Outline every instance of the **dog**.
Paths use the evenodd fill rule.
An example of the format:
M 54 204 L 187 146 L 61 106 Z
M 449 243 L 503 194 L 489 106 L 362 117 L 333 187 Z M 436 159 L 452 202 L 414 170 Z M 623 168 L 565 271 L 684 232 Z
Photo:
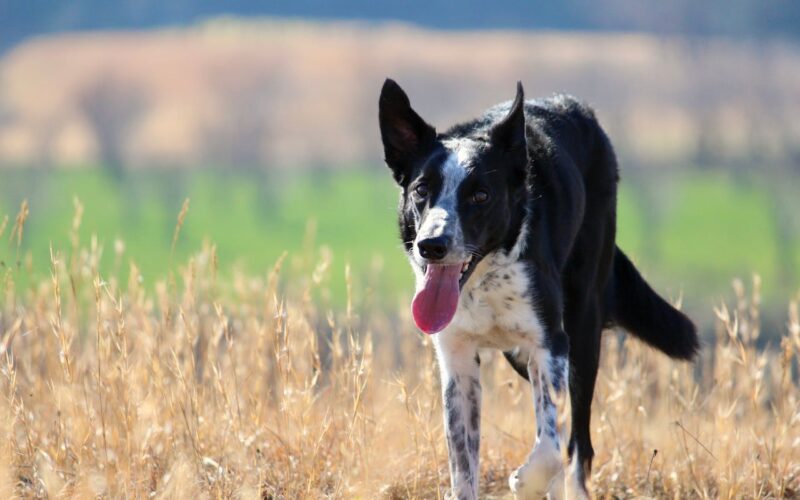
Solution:
M 536 442 L 526 462 L 509 477 L 509 485 L 516 498 L 589 497 L 587 484 L 594 452 L 590 437 L 590 412 L 599 359 L 602 329 L 618 325 L 651 346 L 678 360 L 692 360 L 699 347 L 696 329 L 689 318 L 666 302 L 649 286 L 615 242 L 618 168 L 613 147 L 590 107 L 567 95 L 525 101 L 522 83 L 518 82 L 515 100 L 493 106 L 480 117 L 439 133 L 416 113 L 403 89 L 392 79 L 385 80 L 379 97 L 379 124 L 386 163 L 400 188 L 399 225 L 401 238 L 417 282 L 411 309 L 417 328 L 432 336 L 440 371 L 452 496 L 461 500 L 478 497 L 481 395 L 479 349 L 499 348 L 515 371 L 531 382 L 537 426 Z M 571 406 L 571 430 L 567 444 L 568 466 L 562 459 L 556 408 L 568 390 Z

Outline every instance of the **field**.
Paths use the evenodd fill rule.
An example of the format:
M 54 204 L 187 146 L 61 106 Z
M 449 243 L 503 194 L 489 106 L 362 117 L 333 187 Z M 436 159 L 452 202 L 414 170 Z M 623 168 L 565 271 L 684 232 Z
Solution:
M 50 275 L 49 248 L 71 248 L 70 230 L 78 202 L 83 213 L 78 238 L 87 244 L 95 234 L 103 250 L 98 269 L 105 275 L 113 272 L 126 279 L 130 262 L 136 262 L 147 290 L 170 269 L 170 263 L 183 262 L 206 241 L 216 244 L 220 275 L 229 280 L 235 271 L 262 276 L 285 251 L 289 254 L 284 271 L 290 276 L 324 252 L 331 252 L 332 270 L 322 298 L 341 307 L 345 303 L 344 266 L 350 263 L 356 298 L 374 305 L 396 307 L 399 302 L 408 303 L 412 276 L 400 250 L 395 221 L 397 190 L 381 165 L 370 169 L 294 174 L 278 171 L 265 173 L 154 171 L 131 173 L 119 179 L 101 170 L 62 170 L 48 171 L 6 170 L 0 176 L 0 223 L 5 213 L 12 223 L 23 199 L 28 199 L 30 214 L 19 252 L 15 245 L 0 245 L 0 262 L 11 268 L 19 261 L 18 283 L 23 289 Z M 785 237 L 777 232 L 770 187 L 739 180 L 722 171 L 671 172 L 667 180 L 651 175 L 641 179 L 623 174 L 619 214 L 619 243 L 659 289 L 676 299 L 682 295 L 686 306 L 709 331 L 714 317 L 709 312 L 722 298 L 731 298 L 731 279 L 749 280 L 752 273 L 759 273 L 769 305 L 768 324 L 770 336 L 783 327 L 786 298 L 797 292 L 797 274 L 790 271 L 800 268 L 800 241 L 794 232 L 789 235 L 790 266 L 780 259 L 778 245 Z M 181 234 L 173 246 L 174 223 L 185 199 L 190 200 Z M 798 203 L 790 199 L 786 211 Z
M 137 267 L 100 272 L 101 248 L 83 236 L 88 219 L 104 220 L 88 199 L 84 213 L 55 234 L 67 234 L 69 245 L 53 247 L 49 276 L 31 279 L 24 268 L 6 267 L 0 312 L 2 367 L 0 382 L 0 497 L 100 498 L 441 498 L 448 480 L 436 368 L 429 339 L 415 332 L 405 308 L 374 307 L 353 285 L 350 268 L 330 252 L 313 252 L 310 259 L 278 258 L 267 272 L 237 272 L 223 278 L 217 248 L 208 244 L 143 281 Z M 800 395 L 796 375 L 800 353 L 800 319 L 796 303 L 791 304 L 779 339 L 766 350 L 758 349 L 761 298 L 758 279 L 752 286 L 736 285 L 736 299 L 717 306 L 715 334 L 704 339 L 704 349 L 697 365 L 676 364 L 613 332 L 607 333 L 595 403 L 593 434 L 596 451 L 593 484 L 598 497 L 749 498 L 795 497 L 800 487 Z M 484 353 L 482 366 L 484 387 L 481 488 L 486 496 L 505 496 L 507 475 L 524 459 L 534 438 L 534 417 L 525 384 L 496 355 Z M 332 275 L 345 275 L 343 301 L 324 305 Z M 163 238 L 182 240 L 188 233 L 192 208 Z M 4 237 L 25 236 L 24 216 L 6 225 Z
M 510 96 L 519 78 L 530 97 L 570 92 L 593 105 L 620 158 L 622 180 L 618 210 L 618 242 L 658 291 L 683 308 L 699 325 L 703 348 L 696 364 L 673 363 L 616 330 L 605 334 L 592 426 L 595 456 L 592 484 L 598 498 L 799 498 L 800 494 L 800 200 L 797 181 L 800 137 L 800 49 L 795 43 L 596 32 L 433 31 L 405 25 L 222 18 L 165 29 L 54 34 L 26 40 L 0 57 L 0 498 L 195 498 L 199 499 L 444 498 L 449 483 L 436 361 L 430 338 L 418 332 L 410 318 L 411 275 L 396 231 L 397 190 L 381 161 L 375 104 L 385 76 L 401 80 L 419 112 L 441 129 Z M 535 438 L 535 420 L 527 386 L 495 352 L 483 352 L 481 365 L 483 385 L 481 497 L 507 498 L 507 476 L 525 460 Z M 566 429 L 569 412 L 564 404 L 559 421 Z

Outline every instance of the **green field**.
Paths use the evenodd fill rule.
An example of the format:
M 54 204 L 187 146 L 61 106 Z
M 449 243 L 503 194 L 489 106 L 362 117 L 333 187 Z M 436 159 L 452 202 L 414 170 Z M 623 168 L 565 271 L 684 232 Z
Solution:
M 181 265 L 207 241 L 217 244 L 220 274 L 229 274 L 236 268 L 265 275 L 284 250 L 289 252 L 289 266 L 309 268 L 329 249 L 332 256 L 330 285 L 334 297 L 343 296 L 345 263 L 352 265 L 356 299 L 383 302 L 406 296 L 411 290 L 411 277 L 397 238 L 395 216 L 397 192 L 388 174 L 379 168 L 372 171 L 357 170 L 336 172 L 245 174 L 241 173 L 154 171 L 113 179 L 100 170 L 5 171 L 0 174 L 0 216 L 10 216 L 2 239 L 8 240 L 20 202 L 27 197 L 31 210 L 20 249 L 5 240 L 0 247 L 0 258 L 19 284 L 31 283 L 31 275 L 49 273 L 49 246 L 68 252 L 76 197 L 85 208 L 79 234 L 84 245 L 96 234 L 105 251 L 100 271 L 107 272 L 119 265 L 124 272 L 133 260 L 141 270 L 146 283 L 164 276 L 171 266 Z M 776 244 L 779 240 L 768 189 L 736 181 L 724 172 L 705 171 L 672 175 L 668 182 L 653 179 L 653 185 L 623 181 L 619 206 L 619 242 L 661 291 L 675 298 L 682 292 L 688 303 L 704 307 L 728 295 L 733 277 L 748 278 L 755 271 L 763 277 L 765 294 L 784 300 L 797 290 L 797 282 L 785 277 L 800 265 L 800 242 L 795 231 L 791 245 L 792 262 L 781 262 Z M 186 197 L 192 200 L 173 254 L 171 247 L 177 216 Z M 117 255 L 117 240 L 124 242 L 124 251 Z M 645 192 L 635 186 L 648 186 Z

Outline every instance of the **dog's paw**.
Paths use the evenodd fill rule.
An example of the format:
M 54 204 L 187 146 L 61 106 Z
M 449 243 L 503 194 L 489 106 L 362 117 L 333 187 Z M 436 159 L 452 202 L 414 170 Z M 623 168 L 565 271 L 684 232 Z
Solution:
M 538 443 L 525 464 L 516 470 L 509 478 L 509 486 L 516 499 L 538 500 L 546 496 L 558 479 L 563 483 L 563 466 L 560 453 L 552 444 Z
M 572 499 L 568 496 L 565 497 L 565 472 L 563 468 L 562 468 L 557 475 L 553 480 L 550 488 L 547 495 L 547 500 L 557 500 Z

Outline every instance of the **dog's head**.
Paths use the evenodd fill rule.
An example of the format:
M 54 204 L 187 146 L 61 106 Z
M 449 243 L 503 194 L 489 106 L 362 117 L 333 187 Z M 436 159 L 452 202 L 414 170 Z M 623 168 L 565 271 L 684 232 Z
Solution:
M 417 277 L 417 291 L 412 308 L 417 326 L 427 333 L 435 333 L 445 328 L 455 314 L 461 289 L 484 256 L 509 244 L 513 223 L 520 215 L 520 204 L 525 198 L 527 161 L 523 88 L 518 84 L 516 97 L 511 104 L 498 107 L 500 114 L 494 123 L 477 122 L 456 127 L 441 135 L 414 111 L 405 92 L 393 80 L 387 79 L 382 88 L 379 103 L 379 120 L 386 161 L 396 181 L 402 189 L 399 219 L 402 239 Z M 485 118 L 491 122 L 494 115 L 490 112 Z

